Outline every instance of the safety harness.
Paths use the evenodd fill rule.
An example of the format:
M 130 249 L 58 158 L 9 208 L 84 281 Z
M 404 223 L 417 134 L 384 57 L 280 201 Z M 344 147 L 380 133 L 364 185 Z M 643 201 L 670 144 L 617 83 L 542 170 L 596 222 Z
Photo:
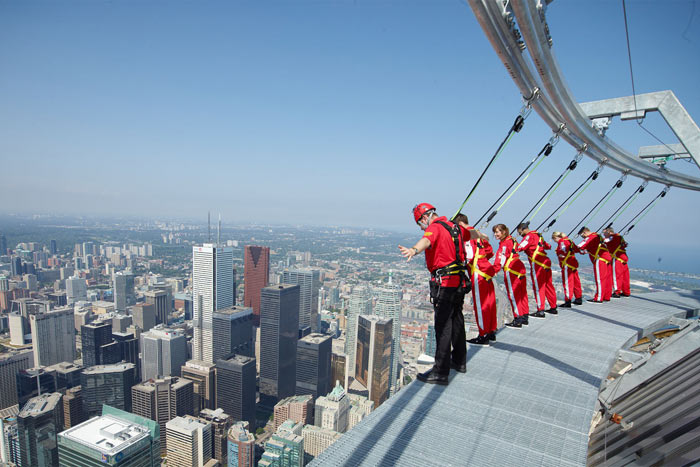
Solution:
M 476 248 L 474 252 L 474 256 L 471 265 L 471 276 L 473 277 L 477 274 L 489 281 L 492 280 L 493 276 L 489 275 L 478 268 L 478 264 L 479 259 L 486 258 L 486 255 L 479 254 L 482 247 L 480 240 L 476 242 Z
M 579 268 L 573 266 L 568 263 L 568 259 L 574 256 L 573 241 L 572 243 L 570 239 L 569 242 L 567 249 L 567 253 L 562 262 L 565 266 L 573 271 L 575 271 Z
M 614 260 L 621 262 L 621 263 L 625 264 L 628 262 L 618 257 L 618 252 L 620 252 L 623 254 L 627 253 L 626 252 L 626 243 L 624 239 L 624 237 L 620 236 L 620 243 L 618 246 L 612 254 Z
M 460 260 L 461 242 L 460 227 L 455 224 L 451 227 L 442 221 L 434 221 L 446 229 L 454 241 L 455 247 L 455 261 L 447 265 L 432 272 L 432 276 L 440 283 L 443 276 L 456 275 L 460 274 L 464 275 L 466 268 L 464 262 Z
M 541 256 L 547 258 L 547 255 L 540 249 L 544 249 L 544 241 L 542 236 L 539 232 L 535 232 L 538 237 L 538 241 L 537 246 L 534 251 L 532 257 L 527 258 L 532 262 L 536 264 L 547 269 L 551 269 L 551 266 L 545 264 L 539 261 L 537 261 L 536 257 Z
M 511 246 L 508 257 L 503 268 L 505 272 L 506 271 L 517 276 L 517 277 L 521 278 L 525 276 L 525 273 L 521 273 L 510 268 L 511 262 L 518 258 L 517 254 L 514 247 L 515 246 L 515 242 L 512 236 L 508 236 L 506 240 L 511 239 Z
M 600 257 L 600 254 L 601 250 L 606 250 L 606 246 L 605 248 L 603 237 L 599 234 L 595 234 L 598 236 L 599 242 L 598 246 L 594 255 L 594 260 L 598 260 L 599 259 L 605 263 L 609 265 L 610 261 Z

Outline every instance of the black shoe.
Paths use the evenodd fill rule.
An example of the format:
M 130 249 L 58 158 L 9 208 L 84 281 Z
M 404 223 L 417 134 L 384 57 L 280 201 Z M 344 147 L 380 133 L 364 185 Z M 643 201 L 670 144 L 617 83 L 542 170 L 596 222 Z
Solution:
M 592 299 L 587 299 L 587 302 L 596 303 L 603 303 L 603 301 L 601 300 L 597 300 L 590 298 Z
M 526 314 L 519 317 L 520 323 L 521 324 L 524 326 L 530 325 L 529 324 L 528 320 L 529 314 Z
M 614 298 L 621 298 L 621 295 L 619 293 L 615 293 L 614 295 L 613 293 L 611 297 Z
M 576 298 L 573 303 L 575 305 L 582 305 L 583 303 L 582 298 Z
M 421 381 L 430 384 L 448 385 L 448 377 L 444 375 L 441 375 L 434 371 L 434 369 L 427 372 L 418 374 L 417 379 Z
M 629 297 L 632 295 L 630 294 L 622 294 L 623 297 Z
M 455 370 L 460 373 L 466 373 L 466 364 L 463 364 L 459 365 L 452 362 L 450 368 Z
M 544 311 L 547 311 L 545 312 L 553 315 L 557 315 L 558 314 L 558 310 L 555 306 L 555 308 L 552 308 Z
M 545 312 L 542 310 L 541 310 L 529 315 L 535 318 L 545 318 Z
M 560 307 L 567 308 L 571 308 L 572 306 L 572 304 L 570 300 L 566 301 L 563 304 L 559 305 Z
M 511 322 L 509 323 L 505 323 L 505 326 L 516 329 L 518 329 L 522 328 L 522 325 L 518 317 Z
M 492 333 L 487 334 L 488 339 L 495 342 L 496 340 L 496 333 L 494 332 L 490 332 Z
M 467 344 L 468 343 L 472 345 L 489 346 L 489 342 L 490 340 L 487 334 L 483 336 L 479 336 L 475 338 L 467 340 Z

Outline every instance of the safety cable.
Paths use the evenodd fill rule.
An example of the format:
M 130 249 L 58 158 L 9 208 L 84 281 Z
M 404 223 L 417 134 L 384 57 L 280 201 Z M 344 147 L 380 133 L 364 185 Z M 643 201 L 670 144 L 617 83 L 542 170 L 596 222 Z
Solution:
M 648 183 L 649 182 L 645 180 L 629 198 L 615 211 L 610 215 L 608 219 L 604 222 L 598 230 L 599 233 L 603 228 L 613 227 L 612 226 L 617 219 L 634 201 L 639 194 L 643 192 Z
M 607 203 L 613 193 L 622 186 L 625 179 L 626 179 L 626 175 L 624 175 L 618 180 L 617 180 L 611 188 L 593 207 L 582 219 L 568 234 L 567 236 L 571 237 L 572 233 L 587 220 L 593 211 L 595 210 L 595 212 L 591 218 L 595 216 L 600 209 Z
M 636 223 L 632 224 L 637 218 L 637 222 L 641 221 L 651 209 L 655 206 L 658 201 L 666 195 L 670 188 L 670 186 L 667 186 L 651 201 L 636 215 L 624 226 L 620 230 L 620 232 L 625 231 L 623 235 L 626 235 L 635 227 Z M 643 215 L 640 217 L 638 216 Z M 631 226 L 628 228 L 626 227 Z
M 601 165 L 596 169 L 559 205 L 535 230 L 539 230 L 543 225 L 556 214 L 556 216 L 545 228 L 542 232 L 547 232 L 556 222 L 561 215 L 575 202 L 582 193 L 586 191 L 592 182 L 596 180 L 603 166 Z M 561 207 L 570 200 L 571 200 L 561 212 L 558 212 Z
M 522 224 L 537 207 L 537 212 L 546 203 L 551 196 L 571 172 L 577 167 L 578 163 L 582 157 L 582 150 L 577 155 L 569 164 L 566 168 L 545 192 L 541 197 L 520 221 L 516 226 Z M 528 221 L 532 219 L 536 213 L 534 213 Z M 510 230 L 515 232 L 515 229 Z
M 526 118 L 528 117 L 532 110 L 529 102 L 527 102 L 521 109 L 513 124 L 509 130 L 507 135 L 501 143 L 481 174 L 465 199 L 455 214 L 452 216 L 451 221 L 460 213 L 480 183 L 486 173 L 492 164 L 499 156 L 503 150 L 507 145 L 514 134 L 520 131 L 523 127 Z
M 525 168 L 504 191 L 474 224 L 474 225 L 478 225 L 489 212 L 508 192 L 518 181 L 521 177 L 525 176 L 518 185 L 498 207 L 489 216 L 481 227 L 482 229 L 488 226 L 489 223 L 501 209 L 518 190 L 531 174 L 547 156 L 551 154 L 553 147 L 557 144 L 559 139 L 558 135 L 554 135 L 544 146 Z M 545 157 L 539 158 L 544 154 Z

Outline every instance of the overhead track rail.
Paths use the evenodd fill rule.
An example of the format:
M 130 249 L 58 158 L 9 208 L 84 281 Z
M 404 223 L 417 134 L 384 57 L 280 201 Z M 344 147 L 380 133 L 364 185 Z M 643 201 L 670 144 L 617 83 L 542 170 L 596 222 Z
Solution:
M 575 148 L 595 160 L 623 173 L 671 186 L 700 191 L 700 178 L 669 170 L 639 159 L 597 133 L 586 115 L 575 101 L 563 80 L 562 75 L 551 51 L 550 38 L 544 20 L 544 5 L 533 0 L 513 0 L 504 4 L 498 0 L 467 0 L 483 30 L 523 96 L 549 127 Z M 522 52 L 527 47 L 537 70 L 536 74 Z M 510 10 L 511 6 L 520 29 L 516 29 Z

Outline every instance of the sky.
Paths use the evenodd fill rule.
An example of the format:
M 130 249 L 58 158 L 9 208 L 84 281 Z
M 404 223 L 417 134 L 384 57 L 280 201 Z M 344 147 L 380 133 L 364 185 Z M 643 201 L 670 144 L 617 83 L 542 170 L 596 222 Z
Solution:
M 449 217 L 459 207 L 521 108 L 520 94 L 464 1 L 76 1 L 0 0 L 0 213 L 45 213 L 194 218 L 206 219 L 206 212 L 221 213 L 225 224 L 267 223 L 353 226 L 420 233 L 413 222 L 410 209 L 419 202 L 430 202 Z M 557 0 L 546 10 L 555 54 L 574 97 L 580 102 L 632 95 L 622 2 Z M 695 1 L 674 0 L 653 2 L 628 0 L 627 11 L 636 93 L 672 89 L 695 121 L 700 120 L 700 8 Z M 700 193 L 675 189 L 627 237 L 647 263 L 662 257 L 670 267 L 700 273 L 700 255 L 695 240 L 700 218 L 695 214 Z M 482 181 L 464 212 L 478 218 L 548 140 L 552 133 L 534 112 Z M 566 166 L 576 152 L 562 141 L 493 221 L 515 224 Z M 608 169 L 558 222 L 563 231 L 572 228 L 620 175 Z M 659 144 L 635 123 L 615 120 L 607 135 L 634 154 L 639 146 Z M 541 213 L 555 208 L 597 165 L 586 157 Z M 641 183 L 631 176 L 591 223 L 602 223 Z M 650 114 L 643 124 L 665 143 L 678 142 L 658 115 Z M 621 218 L 624 223 L 662 189 L 653 182 Z M 697 165 L 675 160 L 667 167 L 700 177 Z

